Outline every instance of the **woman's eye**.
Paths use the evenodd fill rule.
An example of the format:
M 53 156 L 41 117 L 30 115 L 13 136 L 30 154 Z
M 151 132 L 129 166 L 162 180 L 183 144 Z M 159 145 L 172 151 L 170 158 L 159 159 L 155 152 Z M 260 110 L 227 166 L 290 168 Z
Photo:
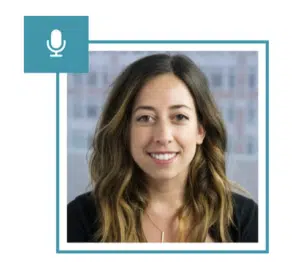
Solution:
M 138 122 L 149 122 L 151 119 L 151 117 L 146 115 L 139 117 L 137 119 Z
M 179 114 L 177 115 L 176 116 L 176 120 L 180 121 L 184 120 L 188 120 L 189 118 L 184 115 L 180 114 Z

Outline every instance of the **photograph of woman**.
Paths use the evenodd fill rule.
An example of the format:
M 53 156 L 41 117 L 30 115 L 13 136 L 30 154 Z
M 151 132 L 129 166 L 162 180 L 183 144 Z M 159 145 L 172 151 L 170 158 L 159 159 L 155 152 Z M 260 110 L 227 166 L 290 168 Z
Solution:
M 207 78 L 200 68 L 187 56 L 180 54 L 173 55 L 160 53 L 143 57 L 128 65 L 115 79 L 96 127 L 94 134 L 91 154 L 89 160 L 89 171 L 92 183 L 92 190 L 78 196 L 67 205 L 67 242 L 74 242 L 196 242 L 258 242 L 258 204 L 244 195 L 234 192 L 233 187 L 226 174 L 225 155 L 227 148 L 227 134 L 223 119 L 210 90 Z

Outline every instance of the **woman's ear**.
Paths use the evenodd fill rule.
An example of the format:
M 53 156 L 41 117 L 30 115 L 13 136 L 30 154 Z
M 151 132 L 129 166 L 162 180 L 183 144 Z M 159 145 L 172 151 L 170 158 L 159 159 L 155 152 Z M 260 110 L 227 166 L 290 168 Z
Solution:
M 197 144 L 200 144 L 198 145 L 202 144 L 206 134 L 205 130 L 202 124 L 199 124 L 198 127 L 197 142 Z

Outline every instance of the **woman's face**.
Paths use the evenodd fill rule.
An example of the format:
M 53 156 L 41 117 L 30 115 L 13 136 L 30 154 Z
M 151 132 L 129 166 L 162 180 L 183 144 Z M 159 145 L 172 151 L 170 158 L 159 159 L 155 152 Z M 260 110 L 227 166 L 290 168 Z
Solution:
M 134 102 L 131 120 L 130 137 L 130 149 L 133 159 L 137 164 L 146 174 L 152 178 L 160 180 L 164 180 L 187 175 L 189 166 L 195 154 L 197 144 L 201 144 L 204 138 L 205 132 L 198 122 L 193 98 L 184 82 L 172 74 L 166 74 L 155 77 L 144 85 Z

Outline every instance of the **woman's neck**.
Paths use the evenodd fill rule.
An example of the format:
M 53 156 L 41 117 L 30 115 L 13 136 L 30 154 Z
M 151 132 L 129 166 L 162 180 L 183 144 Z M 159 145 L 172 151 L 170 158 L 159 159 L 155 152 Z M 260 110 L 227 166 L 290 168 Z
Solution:
M 173 216 L 176 211 L 183 205 L 184 197 L 185 183 L 177 183 L 179 182 L 174 180 L 160 181 L 155 181 L 151 180 L 148 184 L 149 202 L 147 209 L 148 212 L 155 215 L 159 215 L 168 217 L 171 215 Z

